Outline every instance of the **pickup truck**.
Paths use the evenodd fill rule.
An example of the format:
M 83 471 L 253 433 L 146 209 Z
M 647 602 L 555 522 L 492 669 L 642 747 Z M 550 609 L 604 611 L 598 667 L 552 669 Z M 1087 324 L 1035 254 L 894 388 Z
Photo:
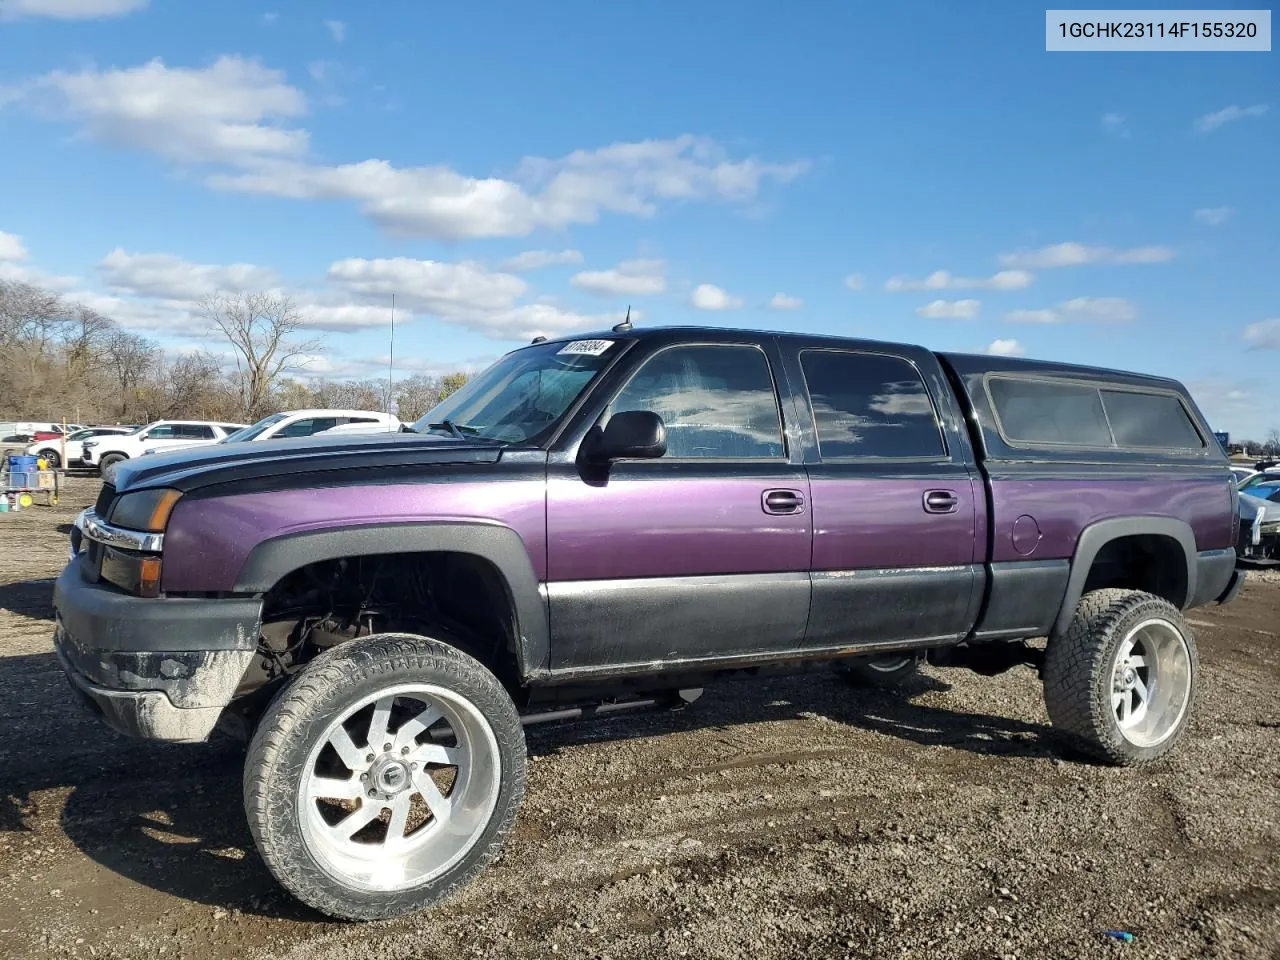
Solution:
M 1101 762 L 1129 767 L 1158 761 L 1183 737 L 1199 678 L 1195 640 L 1182 612 L 1233 598 L 1240 585 L 1238 496 L 1226 458 L 1188 392 L 1175 380 L 1107 370 L 843 338 L 705 328 L 634 329 L 626 324 L 587 337 L 540 340 L 510 352 L 402 433 L 213 446 L 124 462 L 71 532 L 71 560 L 55 585 L 55 647 L 78 698 L 120 732 L 151 739 L 200 742 L 219 730 L 247 740 L 243 801 L 257 849 L 274 878 L 299 899 L 331 917 L 378 920 L 422 910 L 468 882 L 497 855 L 522 803 L 526 778 L 525 725 L 547 719 L 606 714 L 635 705 L 691 702 L 709 679 L 833 665 L 854 684 L 892 685 L 926 658 L 992 673 L 1026 663 L 1041 673 L 1048 717 L 1074 747 Z

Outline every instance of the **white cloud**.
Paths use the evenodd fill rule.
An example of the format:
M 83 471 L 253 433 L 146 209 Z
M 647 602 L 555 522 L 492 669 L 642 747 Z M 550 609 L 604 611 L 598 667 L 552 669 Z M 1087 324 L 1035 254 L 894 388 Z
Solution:
M 213 265 L 192 263 L 170 254 L 158 253 L 130 253 L 117 247 L 98 264 L 98 269 L 107 285 L 112 289 L 146 297 L 193 301 L 222 292 L 257 291 L 268 289 L 278 284 L 279 278 L 270 268 L 244 263 Z
M 611 326 L 623 319 L 623 313 L 580 314 L 551 303 L 518 303 L 530 291 L 524 280 L 511 274 L 490 272 L 475 262 L 452 263 L 404 258 L 373 260 L 351 258 L 330 264 L 328 279 L 340 291 L 363 302 L 387 303 L 392 293 L 397 293 L 397 303 L 413 311 L 502 340 L 519 340 Z M 633 309 L 632 320 L 638 320 L 643 314 Z
M 660 204 L 699 201 L 742 203 L 755 199 L 765 181 L 788 182 L 809 168 L 805 161 L 777 165 L 752 158 L 730 160 L 721 146 L 708 139 L 685 135 L 674 139 L 615 144 L 595 150 L 580 150 L 558 159 L 525 158 L 512 179 L 471 177 L 442 166 L 396 167 L 386 161 L 373 159 L 331 167 L 285 161 L 259 162 L 244 172 L 216 174 L 207 181 L 217 189 L 300 199 L 348 200 L 356 203 L 361 212 L 391 233 L 451 239 L 527 235 L 540 228 L 558 229 L 576 223 L 595 223 L 604 212 L 645 218 L 656 214 Z
M 661 260 L 636 259 L 622 262 L 616 268 L 600 271 L 585 271 L 575 274 L 569 281 L 574 286 L 599 296 L 634 296 L 653 295 L 663 292 L 666 286 L 665 273 L 666 263 Z
M 1124 323 L 1135 319 L 1138 312 L 1136 306 L 1128 299 L 1111 297 L 1077 297 L 1058 304 L 1052 308 L 1015 310 L 1006 314 L 1006 319 L 1013 322 L 1033 324 L 1052 324 L 1074 322 Z
M 1266 319 L 1249 324 L 1245 329 L 1243 335 L 1244 342 L 1254 349 L 1280 349 L 1280 317 Z
M 16 235 L 0 231 L 0 261 L 11 262 L 27 261 L 29 255 L 20 238 Z
M 985 352 L 990 355 L 1012 357 L 1020 357 L 1025 355 L 1025 348 L 1015 339 L 994 339 L 987 347 Z
M 43 17 L 65 20 L 76 20 L 95 19 L 122 16 L 144 9 L 150 0 L 0 0 L 0 20 L 27 17 Z
M 1006 270 L 1000 271 L 988 278 L 969 278 L 956 276 L 947 271 L 934 271 L 922 280 L 916 280 L 903 276 L 895 276 L 886 281 L 884 289 L 891 292 L 923 290 L 966 289 L 990 289 L 1003 290 L 1022 289 L 1030 285 L 1034 279 L 1033 275 L 1023 270 Z
M 560 251 L 534 250 L 523 252 L 502 262 L 499 266 L 504 270 L 515 272 L 525 272 L 557 265 L 575 265 L 583 262 L 583 254 L 575 249 L 565 249 Z
M 1267 104 L 1256 104 L 1246 107 L 1231 105 L 1221 110 L 1203 115 L 1194 121 L 1193 128 L 1197 133 L 1204 134 L 1211 132 L 1228 123 L 1251 117 L 1259 117 L 1266 113 L 1268 109 Z
M 978 316 L 981 305 L 980 301 L 973 299 L 964 299 L 953 301 L 949 301 L 938 299 L 916 309 L 917 315 L 923 318 L 936 319 L 972 319 Z
M 347 28 L 347 23 L 337 20 L 325 20 L 324 25 L 331 35 L 335 42 L 341 43 L 345 40 Z
M 700 284 L 693 291 L 689 300 L 690 304 L 698 309 L 713 311 L 735 309 L 739 308 L 744 304 L 742 298 L 730 294 L 720 287 L 710 284 Z
M 1102 128 L 1108 133 L 1114 136 L 1125 139 L 1129 138 L 1130 134 L 1127 124 L 1127 119 L 1124 115 L 1117 113 L 1111 112 L 1103 115 L 1101 119 Z
M 865 285 L 865 279 L 862 274 L 854 273 L 847 275 L 844 279 L 844 284 L 847 289 L 854 291 L 861 291 Z
M 1235 211 L 1229 206 L 1220 206 L 1222 207 L 1196 209 L 1192 217 L 1196 222 L 1210 226 L 1217 226 L 1228 220 Z
M 794 310 L 803 307 L 803 298 L 791 296 L 781 292 L 774 295 L 769 302 L 768 306 L 772 309 L 779 310 Z
M 69 117 L 81 123 L 85 135 L 114 145 L 147 150 L 176 161 L 197 163 L 244 162 L 301 155 L 308 147 L 308 132 L 279 123 L 306 113 L 304 94 L 285 82 L 283 73 L 237 56 L 223 56 L 207 68 L 169 68 L 158 58 L 136 68 L 100 71 L 89 68 L 73 73 L 54 71 L 11 90 L 7 99 L 29 104 L 39 110 Z
M 1017 251 L 1000 255 L 998 260 L 1001 265 L 1009 268 L 1032 269 L 1047 269 L 1098 263 L 1123 264 L 1164 262 L 1173 258 L 1176 254 L 1171 248 L 1163 246 L 1147 246 L 1121 250 L 1098 246 L 1090 246 L 1074 242 L 1064 242 L 1029 251 Z

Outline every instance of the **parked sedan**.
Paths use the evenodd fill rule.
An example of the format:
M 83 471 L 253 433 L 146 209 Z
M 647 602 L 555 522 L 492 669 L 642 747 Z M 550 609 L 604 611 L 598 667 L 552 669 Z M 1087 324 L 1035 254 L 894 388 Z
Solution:
M 219 440 L 223 444 L 293 438 L 300 438 L 329 433 L 336 430 L 342 433 L 396 432 L 401 429 L 401 422 L 393 415 L 376 411 L 345 409 L 303 409 L 272 414 Z M 167 451 L 196 444 L 174 444 L 162 448 Z M 144 453 L 159 452 L 159 448 L 146 448 Z

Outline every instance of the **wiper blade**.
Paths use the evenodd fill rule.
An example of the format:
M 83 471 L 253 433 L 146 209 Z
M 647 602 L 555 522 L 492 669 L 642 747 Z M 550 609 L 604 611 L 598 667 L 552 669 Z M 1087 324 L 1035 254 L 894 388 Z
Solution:
M 443 429 L 447 430 L 458 439 L 467 439 L 466 435 L 463 431 L 468 431 L 474 436 L 479 432 L 476 428 L 465 425 L 461 425 L 455 424 L 452 420 L 446 419 L 436 423 L 430 423 L 427 425 L 428 429 Z
M 427 423 L 427 429 L 443 429 L 448 431 L 456 438 L 460 440 L 481 440 L 485 442 L 506 446 L 509 441 L 482 436 L 479 428 L 464 424 L 457 424 L 451 420 L 446 419 L 436 423 Z

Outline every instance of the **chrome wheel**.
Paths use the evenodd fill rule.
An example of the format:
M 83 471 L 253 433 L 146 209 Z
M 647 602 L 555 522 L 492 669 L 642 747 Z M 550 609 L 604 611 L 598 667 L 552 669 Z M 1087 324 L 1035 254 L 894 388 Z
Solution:
M 1121 735 L 1134 746 L 1147 747 L 1158 745 L 1179 728 L 1189 703 L 1192 685 L 1191 655 L 1183 633 L 1167 620 L 1155 618 L 1143 621 L 1129 631 L 1118 647 L 1112 671 L 1111 705 Z
M 331 722 L 311 751 L 300 778 L 297 797 L 304 844 L 324 870 L 354 888 L 383 892 L 403 890 L 427 883 L 454 865 L 473 847 L 489 823 L 499 798 L 501 765 L 495 732 L 477 707 L 456 692 L 431 684 L 407 684 L 380 691 L 362 700 Z

